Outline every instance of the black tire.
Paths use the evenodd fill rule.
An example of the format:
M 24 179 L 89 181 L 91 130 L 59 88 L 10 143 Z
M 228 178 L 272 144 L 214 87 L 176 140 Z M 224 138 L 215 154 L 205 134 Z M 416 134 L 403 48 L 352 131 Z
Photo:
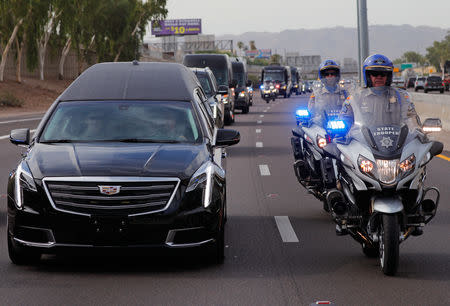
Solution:
M 440 93 L 443 94 L 444 92 L 443 88 L 441 91 L 440 89 Z
M 323 205 L 323 209 L 324 211 L 329 213 L 330 211 L 328 203 L 326 199 L 325 199 L 323 200 L 322 201 Z
M 18 265 L 29 265 L 38 263 L 41 257 L 41 253 L 33 249 L 23 246 L 19 245 L 13 241 L 11 237 L 8 232 L 7 238 L 8 244 L 8 254 L 10 259 L 13 264 Z
M 379 256 L 381 268 L 384 274 L 391 276 L 395 275 L 397 271 L 399 259 L 399 228 L 398 217 L 395 215 L 391 215 L 383 214 L 379 227 Z
M 287 93 L 284 93 L 284 98 L 287 98 Z
M 419 90 L 416 88 L 413 90 L 416 92 Z
M 379 256 L 379 249 L 378 244 L 376 247 L 369 245 L 365 245 L 367 244 L 363 243 L 362 248 L 363 253 L 368 257 L 371 258 L 378 258 Z
M 270 101 L 270 99 L 266 99 L 266 103 L 269 103 Z
M 249 106 L 245 106 L 242 110 L 242 113 L 245 114 L 249 113 Z
M 424 88 L 424 93 L 427 93 L 429 91 L 425 89 Z
M 222 228 L 217 234 L 216 239 L 213 243 L 211 247 L 210 253 L 212 261 L 217 264 L 221 264 L 224 262 L 225 256 L 225 224 L 223 224 Z

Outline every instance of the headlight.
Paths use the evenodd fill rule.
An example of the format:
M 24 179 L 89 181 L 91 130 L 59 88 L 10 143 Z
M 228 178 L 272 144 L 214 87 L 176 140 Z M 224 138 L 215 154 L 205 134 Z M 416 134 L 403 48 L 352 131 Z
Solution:
M 194 174 L 189 182 L 187 187 L 186 192 L 192 191 L 198 188 L 203 188 L 203 205 L 206 209 L 210 205 L 212 197 L 212 177 L 214 168 L 214 164 L 210 161 L 208 161 L 201 166 Z
M 374 167 L 374 163 L 368 159 L 361 155 L 359 155 L 358 160 L 358 164 L 361 171 L 362 172 L 366 174 L 371 174 L 373 175 L 375 171 Z
M 398 171 L 399 159 L 387 160 L 376 159 L 377 166 L 378 178 L 381 182 L 386 184 L 390 184 L 394 183 L 397 177 L 398 173 Z
M 16 170 L 15 175 L 15 186 L 14 193 L 16 205 L 20 209 L 23 205 L 23 190 L 26 190 L 35 192 L 37 191 L 35 183 L 30 170 L 26 162 L 24 161 L 19 164 Z
M 412 154 L 400 163 L 399 166 L 400 170 L 404 173 L 408 173 L 410 170 L 414 169 L 415 165 L 415 160 L 416 162 L 415 156 L 416 155 Z
M 245 97 L 245 92 L 243 91 L 239 93 L 239 97 Z
M 281 88 L 286 89 L 288 87 L 285 85 Z
M 322 136 L 318 135 L 316 141 L 319 148 L 323 149 L 327 144 L 327 139 Z

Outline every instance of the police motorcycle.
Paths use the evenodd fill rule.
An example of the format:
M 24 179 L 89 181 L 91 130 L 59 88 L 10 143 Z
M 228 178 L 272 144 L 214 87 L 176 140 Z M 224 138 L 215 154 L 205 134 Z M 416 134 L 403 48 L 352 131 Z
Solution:
M 394 275 L 397 271 L 399 259 L 399 245 L 410 236 L 420 236 L 423 232 L 422 228 L 434 218 L 439 204 L 440 193 L 436 187 L 426 187 L 425 180 L 427 175 L 426 166 L 433 157 L 441 153 L 443 149 L 442 143 L 428 140 L 426 133 L 440 130 L 442 126 L 440 119 L 434 118 L 426 119 L 422 126 L 414 129 L 408 127 L 402 118 L 400 107 L 396 107 L 397 98 L 391 95 L 386 104 L 386 113 L 382 113 L 363 102 L 354 104 L 355 122 L 352 128 L 348 131 L 349 123 L 344 120 L 336 120 L 328 122 L 328 134 L 334 140 L 323 148 L 326 157 L 333 159 L 333 166 L 336 171 L 336 189 L 327 194 L 327 202 L 332 216 L 336 224 L 336 234 L 341 235 L 348 234 L 362 245 L 363 253 L 370 257 L 379 257 L 382 272 L 387 275 Z M 355 101 L 364 99 L 364 95 L 354 96 Z M 360 114 L 357 121 L 356 113 Z M 388 99 L 384 96 L 379 99 Z
M 269 100 L 275 101 L 276 98 L 278 94 L 278 90 L 275 86 L 273 82 L 269 81 L 265 81 L 260 87 L 261 93 L 261 97 L 268 103 L 271 101 Z
M 341 109 L 341 105 L 337 104 L 324 109 L 322 115 L 323 117 L 322 124 L 313 118 L 311 113 L 307 108 L 303 108 L 296 110 L 296 120 L 297 128 L 292 130 L 293 136 L 291 139 L 291 144 L 293 151 L 295 160 L 294 165 L 294 172 L 300 184 L 311 194 L 319 200 L 323 202 L 323 209 L 328 212 L 329 208 L 326 198 L 327 193 L 335 187 L 335 176 L 331 158 L 325 156 L 323 149 L 331 139 L 328 134 L 326 123 L 337 118 Z M 313 90 L 316 95 L 323 86 L 321 82 L 315 81 L 313 84 Z

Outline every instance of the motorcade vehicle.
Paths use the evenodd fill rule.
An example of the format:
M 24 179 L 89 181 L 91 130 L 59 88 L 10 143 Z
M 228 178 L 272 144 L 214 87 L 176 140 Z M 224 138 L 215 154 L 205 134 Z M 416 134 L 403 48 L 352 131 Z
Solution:
M 202 68 L 209 67 L 212 71 L 216 79 L 218 86 L 218 92 L 221 94 L 225 109 L 225 124 L 229 125 L 233 123 L 235 119 L 235 104 L 233 91 L 237 83 L 233 78 L 232 65 L 229 57 L 225 54 L 186 54 L 183 59 L 183 64 L 188 67 L 197 67 Z
M 442 143 L 429 140 L 425 133 L 441 130 L 442 124 L 438 118 L 428 118 L 419 129 L 410 130 L 402 120 L 400 108 L 391 108 L 392 116 L 378 116 L 368 109 L 353 109 L 360 114 L 361 118 L 348 132 L 348 122 L 339 119 L 328 121 L 326 130 L 328 141 L 324 142 L 323 151 L 325 156 L 331 159 L 335 170 L 336 190 L 329 191 L 326 196 L 329 211 L 336 225 L 336 234 L 341 235 L 349 235 L 362 245 L 363 252 L 366 256 L 379 258 L 381 270 L 387 275 L 395 275 L 398 268 L 399 256 L 399 246 L 409 237 L 422 235 L 424 226 L 436 216 L 440 195 L 437 187 L 427 187 L 424 182 L 427 175 L 426 166 L 434 156 L 441 153 L 443 149 Z M 304 132 L 297 128 L 293 130 L 294 136 L 301 137 Z
M 422 76 L 417 76 L 414 84 L 414 89 L 416 92 L 420 89 L 424 89 L 425 80 L 426 78 Z
M 268 103 L 271 101 L 269 100 L 275 101 L 275 100 L 278 95 L 278 91 L 275 86 L 275 84 L 271 81 L 265 81 L 260 87 L 261 94 L 261 98 L 263 99 Z
M 250 79 L 249 84 L 249 86 L 247 86 L 248 94 L 249 92 L 250 106 L 254 105 L 253 104 L 253 95 L 254 91 L 253 84 Z
M 409 77 L 405 82 L 405 87 L 408 88 L 413 88 L 414 86 L 414 82 L 415 84 L 416 77 Z
M 207 101 L 212 113 L 212 117 L 214 118 L 215 125 L 219 128 L 224 128 L 224 115 L 225 111 L 221 96 L 218 92 L 218 88 L 216 80 L 211 70 L 207 67 L 205 68 L 191 68 L 191 69 L 197 77 L 208 99 Z
M 277 90 L 279 95 L 281 95 L 285 98 L 290 97 L 291 88 L 292 86 L 291 79 L 290 70 L 289 66 L 271 65 L 263 67 L 261 77 L 262 82 L 265 83 L 266 81 L 273 82 Z
M 303 86 L 302 91 L 305 93 L 309 93 L 313 92 L 313 82 L 315 81 L 308 80 L 304 80 L 303 82 Z
M 250 96 L 248 88 L 252 83 L 248 80 L 247 69 L 246 64 L 241 61 L 232 61 L 233 79 L 237 81 L 237 83 L 234 91 L 235 97 L 234 96 L 235 102 L 235 109 L 239 109 L 242 110 L 242 113 L 247 114 L 250 109 Z
M 405 89 L 406 90 L 405 84 L 405 80 L 402 78 L 394 77 L 392 80 L 391 86 L 402 89 Z
M 183 65 L 174 63 L 141 63 L 129 62 L 96 64 L 85 71 L 59 96 L 46 113 L 31 139 L 29 128 L 10 131 L 10 142 L 27 148 L 17 166 L 9 175 L 7 193 L 7 237 L 9 257 L 14 264 L 30 264 L 39 260 L 43 253 L 52 253 L 97 250 L 105 251 L 106 255 L 121 251 L 163 249 L 196 248 L 209 258 L 219 262 L 223 260 L 226 213 L 226 179 L 223 147 L 239 143 L 240 137 L 238 131 L 219 129 L 212 124 L 205 106 L 207 99 L 195 75 Z
M 445 88 L 444 85 L 442 78 L 439 76 L 427 76 L 425 80 L 423 90 L 424 88 L 424 93 L 426 93 L 430 91 L 439 91 L 441 94 L 444 93 Z
M 290 66 L 291 74 L 291 81 L 292 85 L 291 90 L 291 94 L 294 93 L 297 95 L 301 94 L 300 83 L 300 76 L 297 67 Z

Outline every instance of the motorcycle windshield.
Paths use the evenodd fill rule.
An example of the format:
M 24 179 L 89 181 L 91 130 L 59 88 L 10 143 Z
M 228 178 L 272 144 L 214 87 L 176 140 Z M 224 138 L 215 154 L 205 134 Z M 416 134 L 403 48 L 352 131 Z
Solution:
M 361 141 L 365 141 L 372 149 L 375 155 L 379 155 L 388 157 L 394 154 L 402 147 L 408 134 L 408 130 L 405 120 L 402 115 L 401 101 L 399 101 L 396 92 L 388 88 L 377 88 L 377 93 L 371 89 L 366 88 L 355 94 L 352 103 L 352 107 L 354 115 L 354 124 L 351 132 L 351 136 Z

